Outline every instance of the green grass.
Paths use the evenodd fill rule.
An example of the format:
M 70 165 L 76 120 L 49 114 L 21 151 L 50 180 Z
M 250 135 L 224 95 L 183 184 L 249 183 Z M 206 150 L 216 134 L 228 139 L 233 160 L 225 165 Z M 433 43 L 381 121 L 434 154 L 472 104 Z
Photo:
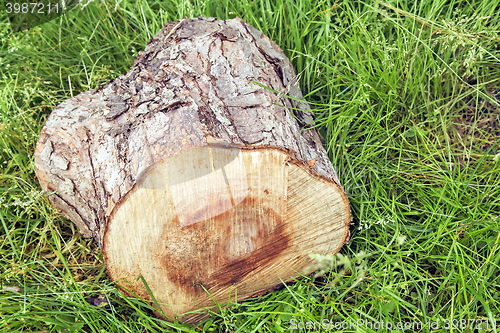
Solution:
M 447 320 L 459 324 L 459 332 L 500 332 L 500 148 L 500 1 L 452 0 L 389 2 L 280 0 L 162 1 L 95 1 L 55 20 L 23 32 L 13 33 L 5 18 L 0 25 L 0 331 L 99 332 L 254 332 L 281 332 L 300 322 L 347 321 L 440 323 L 442 333 Z M 227 308 L 196 327 L 161 321 L 154 316 L 152 304 L 120 294 L 107 276 L 102 256 L 95 243 L 81 237 L 71 222 L 58 215 L 41 192 L 33 171 L 33 153 L 39 132 L 52 109 L 66 99 L 126 72 L 137 54 L 165 22 L 200 15 L 224 19 L 238 16 L 274 40 L 287 53 L 300 77 L 300 86 L 315 112 L 316 120 L 330 157 L 349 196 L 354 221 L 351 240 L 336 257 L 324 260 L 322 278 L 306 277 L 280 291 Z M 478 330 L 461 329 L 460 324 L 470 320 L 483 320 Z M 98 307 L 84 300 L 94 294 L 105 300 L 108 306 Z M 343 332 L 376 332 L 384 330 L 362 325 L 357 330 L 351 326 Z M 296 332 L 320 332 L 317 323 L 315 329 L 300 329 Z M 431 332 L 425 325 L 419 332 Z

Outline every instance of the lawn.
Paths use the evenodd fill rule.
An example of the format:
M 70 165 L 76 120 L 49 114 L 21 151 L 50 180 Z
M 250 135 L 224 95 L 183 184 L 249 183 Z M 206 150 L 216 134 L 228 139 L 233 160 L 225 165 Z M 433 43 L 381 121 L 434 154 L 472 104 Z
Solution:
M 0 17 L 0 332 L 292 332 L 338 331 L 347 332 L 500 332 L 500 11 L 500 0 L 347 1 L 263 0 L 182 0 L 166 1 L 130 0 L 84 1 L 59 18 L 24 31 L 13 32 L 6 16 Z M 102 255 L 96 243 L 80 236 L 75 226 L 51 206 L 34 176 L 33 153 L 41 128 L 53 108 L 67 99 L 125 73 L 148 41 L 166 22 L 199 15 L 226 19 L 238 16 L 268 36 L 282 48 L 295 66 L 303 94 L 310 104 L 330 158 L 349 197 L 353 216 L 352 237 L 336 257 L 322 258 L 317 276 L 304 277 L 278 291 L 225 308 L 221 303 L 210 319 L 194 327 L 155 318 L 153 304 L 121 294 L 107 275 Z

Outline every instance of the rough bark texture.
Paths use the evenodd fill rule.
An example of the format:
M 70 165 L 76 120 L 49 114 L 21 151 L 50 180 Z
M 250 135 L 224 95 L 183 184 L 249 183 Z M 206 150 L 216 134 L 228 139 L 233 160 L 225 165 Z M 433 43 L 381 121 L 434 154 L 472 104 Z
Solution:
M 251 82 L 255 81 L 276 91 L 284 91 L 289 95 L 301 100 L 302 95 L 294 79 L 295 73 L 290 62 L 277 45 L 256 29 L 237 18 L 225 21 L 200 17 L 167 23 L 149 42 L 144 52 L 139 54 L 129 72 L 108 83 L 104 88 L 81 93 L 57 106 L 49 117 L 40 135 L 35 154 L 35 170 L 42 188 L 48 192 L 51 203 L 75 223 L 83 236 L 94 238 L 102 249 L 107 226 L 117 208 L 158 163 L 181 152 L 217 144 L 242 150 L 271 149 L 284 153 L 290 161 L 307 170 L 311 176 L 335 185 L 348 207 L 347 199 L 315 129 L 308 129 L 314 122 L 308 104 L 284 97 Z M 348 224 L 343 222 L 342 237 L 347 238 Z

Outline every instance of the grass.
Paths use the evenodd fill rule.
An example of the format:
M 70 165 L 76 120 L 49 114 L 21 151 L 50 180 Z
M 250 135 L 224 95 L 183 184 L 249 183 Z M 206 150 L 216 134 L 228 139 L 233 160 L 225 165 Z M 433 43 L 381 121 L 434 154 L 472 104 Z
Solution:
M 414 331 L 429 332 L 439 324 L 438 331 L 500 332 L 500 235 L 499 231 L 500 197 L 500 0 L 374 1 L 303 1 L 236 0 L 116 1 L 85 1 L 62 17 L 26 31 L 13 33 L 5 17 L 0 24 L 0 332 L 281 332 L 297 326 L 296 332 L 319 332 L 319 322 L 332 331 L 355 332 L 389 331 L 376 327 L 377 323 L 424 323 L 424 327 L 401 328 L 392 332 Z M 122 296 L 107 276 L 102 256 L 95 243 L 80 236 L 71 222 L 58 215 L 40 190 L 33 169 L 33 153 L 39 132 L 52 109 L 66 99 L 126 72 L 137 54 L 165 22 L 200 15 L 226 19 L 238 16 L 274 40 L 286 52 L 300 76 L 301 89 L 314 110 L 319 131 L 348 194 L 354 219 L 351 240 L 336 257 L 322 258 L 322 278 L 306 277 L 280 291 L 224 309 L 196 327 L 162 321 L 153 316 L 152 305 L 137 298 Z M 353 327 L 356 320 L 364 320 L 366 324 Z M 342 329 L 335 323 L 352 323 Z M 91 299 L 103 301 L 98 307 Z

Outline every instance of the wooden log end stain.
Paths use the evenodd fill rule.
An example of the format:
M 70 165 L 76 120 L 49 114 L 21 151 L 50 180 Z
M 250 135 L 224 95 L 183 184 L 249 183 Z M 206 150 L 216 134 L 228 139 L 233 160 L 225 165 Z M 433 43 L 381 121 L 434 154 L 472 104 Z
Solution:
M 211 275 L 211 282 L 207 285 L 208 289 L 215 287 L 219 288 L 233 285 L 242 280 L 242 277 L 244 277 L 250 273 L 255 272 L 271 263 L 277 262 L 276 258 L 280 256 L 289 247 L 290 239 L 290 234 L 286 228 L 281 225 L 275 228 L 270 235 L 262 236 L 265 240 L 265 244 L 257 250 L 253 251 L 250 255 L 239 260 L 236 260 L 225 266 L 221 269 Z
M 171 229 L 165 229 L 161 237 L 164 245 L 154 254 L 159 256 L 163 271 L 171 283 L 175 284 L 178 288 L 194 295 L 204 292 L 202 285 L 208 290 L 213 287 L 222 288 L 233 285 L 244 280 L 245 276 L 272 262 L 289 247 L 290 239 L 290 232 L 279 214 L 268 208 L 256 209 L 255 199 L 249 196 L 231 210 L 201 222 L 178 228 L 174 233 Z M 235 253 L 233 246 L 244 239 L 238 231 L 245 226 L 249 229 L 254 229 L 252 235 L 247 238 L 254 250 L 248 253 Z
M 312 168 L 313 168 L 313 167 L 317 161 L 319 159 L 315 158 L 317 159 L 310 160 L 307 162 L 309 167 Z

